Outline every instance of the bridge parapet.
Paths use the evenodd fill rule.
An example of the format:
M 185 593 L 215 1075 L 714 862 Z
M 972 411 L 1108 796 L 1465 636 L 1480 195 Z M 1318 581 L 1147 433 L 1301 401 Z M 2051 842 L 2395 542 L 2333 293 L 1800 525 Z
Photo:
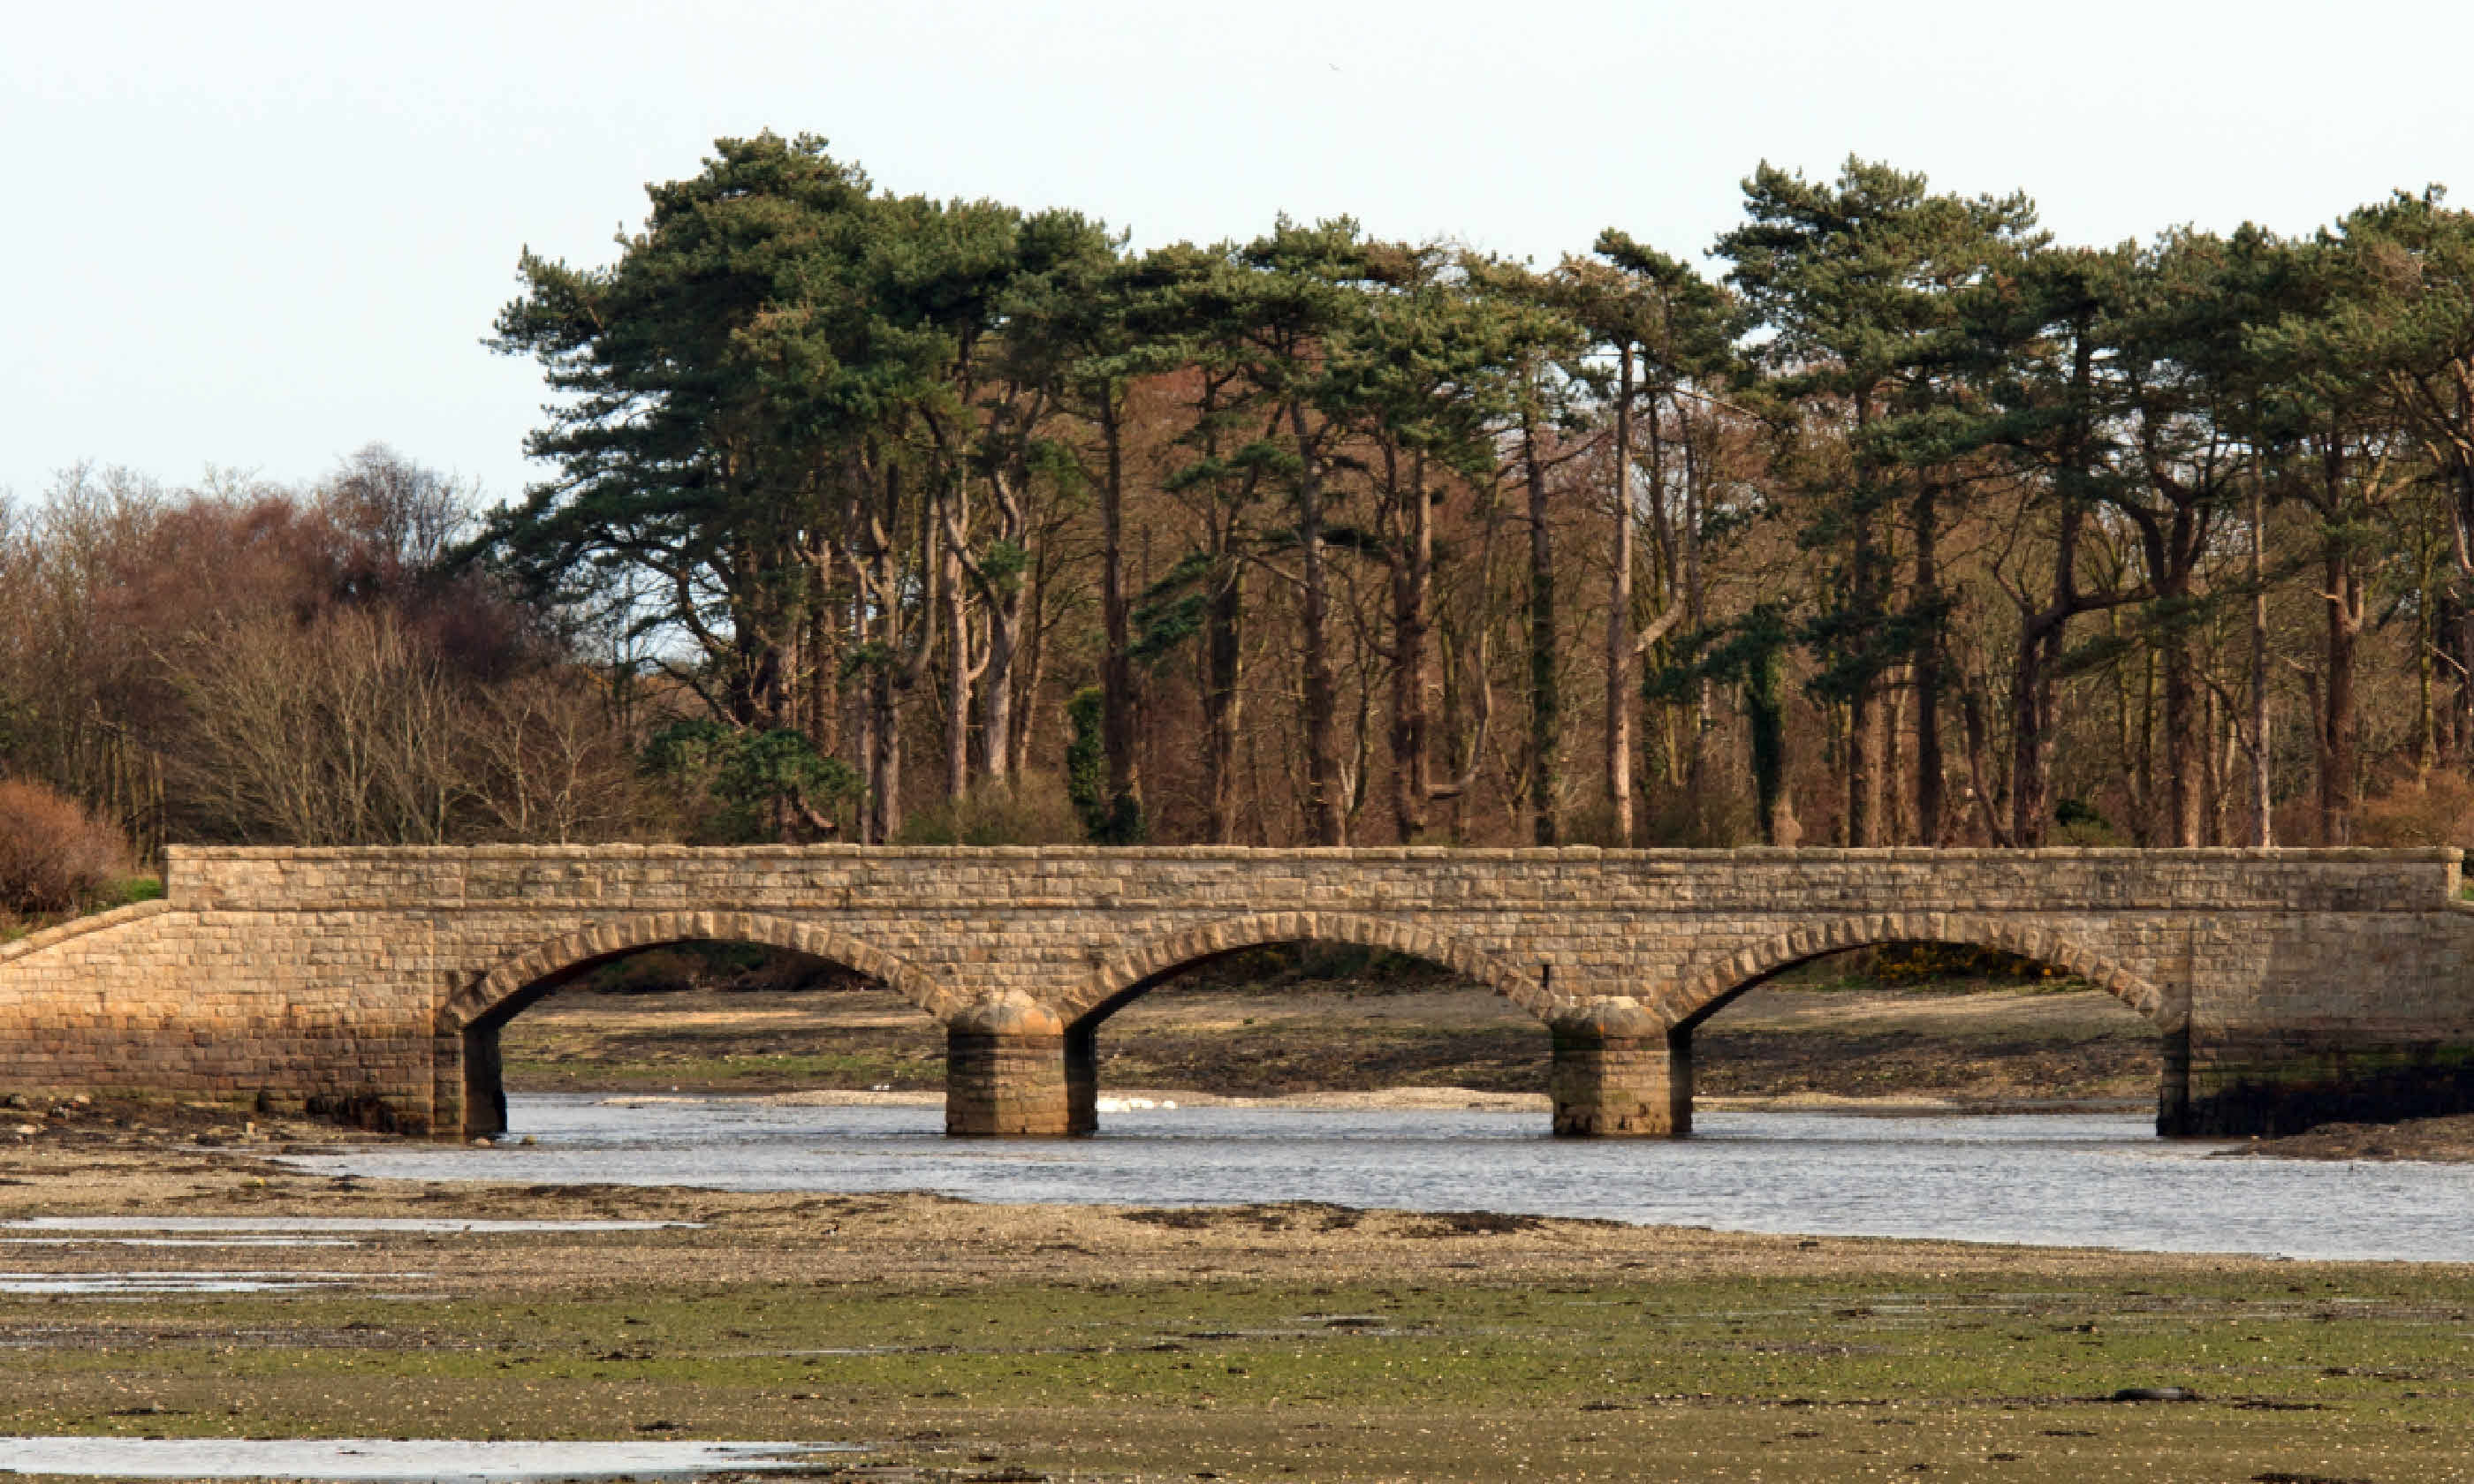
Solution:
M 1018 906 L 1174 908 L 1226 904 L 1229 890 L 1310 905 L 1452 904 L 1482 897 L 1509 902 L 1569 902 L 1599 910 L 1759 910 L 1789 901 L 1817 909 L 1904 911 L 1927 899 L 1944 910 L 2014 912 L 2063 909 L 2382 912 L 2442 910 L 2456 894 L 2462 852 L 2449 847 L 2416 850 L 1612 850 L 1589 847 L 1503 850 L 1427 848 L 1261 849 L 1231 847 L 611 847 L 171 848 L 166 896 L 178 904 L 230 910 L 400 910 L 510 904 L 623 909 L 817 907 L 896 891 L 922 907 L 1010 901 Z

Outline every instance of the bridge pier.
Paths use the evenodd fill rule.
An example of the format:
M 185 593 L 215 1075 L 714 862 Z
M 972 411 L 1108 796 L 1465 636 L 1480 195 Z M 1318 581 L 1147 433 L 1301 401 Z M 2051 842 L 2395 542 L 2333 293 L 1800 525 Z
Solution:
M 1691 1132 L 1692 1067 L 1688 1026 L 1672 1028 L 1635 1000 L 1611 998 L 1552 1019 L 1553 1062 L 1550 1079 L 1554 1135 L 1565 1137 L 1681 1137 Z
M 1096 1089 L 1090 1035 L 1082 1034 L 1082 1076 L 1068 1079 L 1068 1031 L 1052 1010 L 1024 994 L 1009 993 L 980 998 L 948 1023 L 946 1133 L 950 1136 L 1054 1137 L 1090 1131 L 1096 1124 Z M 1085 1094 L 1079 1114 L 1073 1085 L 1079 1081 Z

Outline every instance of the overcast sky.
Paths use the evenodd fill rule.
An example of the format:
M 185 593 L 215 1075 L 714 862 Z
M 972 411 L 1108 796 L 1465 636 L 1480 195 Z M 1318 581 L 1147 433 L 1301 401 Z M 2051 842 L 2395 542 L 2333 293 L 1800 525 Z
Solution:
M 1761 159 L 1826 176 L 1851 152 L 1927 173 L 1943 189 L 2030 192 L 2063 238 L 2110 242 L 2183 223 L 2305 231 L 2388 190 L 2454 180 L 2474 199 L 2474 108 L 2462 86 L 2474 14 L 2466 0 L 1758 0 L 1530 3 L 533 3 L 99 4 L 13 7 L 0 59 L 0 127 L 9 142 L 0 273 L 12 305 L 0 369 L 0 488 L 30 498 L 75 460 L 125 465 L 178 483 L 214 466 L 307 480 L 373 440 L 511 496 L 539 472 L 521 453 L 543 395 L 534 370 L 480 345 L 524 245 L 581 264 L 608 261 L 614 233 L 642 221 L 645 181 L 693 175 L 715 136 L 814 131 L 890 190 L 1077 206 L 1131 229 L 1137 246 L 1254 233 L 1275 216 L 1354 215 L 1381 235 L 1451 237 L 1548 262 L 1611 225 L 1694 260 L 1738 212 L 1738 181 Z

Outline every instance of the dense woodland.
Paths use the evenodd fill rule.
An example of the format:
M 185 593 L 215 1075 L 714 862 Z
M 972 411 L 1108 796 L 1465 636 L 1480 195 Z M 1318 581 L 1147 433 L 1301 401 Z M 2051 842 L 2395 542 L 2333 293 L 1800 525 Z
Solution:
M 721 140 L 700 175 L 651 188 L 651 215 L 607 268 L 524 257 L 491 344 L 540 365 L 554 395 L 529 450 L 553 473 L 504 505 L 376 444 L 305 490 L 225 477 L 182 490 L 90 467 L 0 511 L 0 773 L 74 798 L 133 842 L 801 841 L 1680 845 L 2407 844 L 2464 839 L 2474 809 L 2474 219 L 2434 191 L 2381 200 L 2307 237 L 2179 230 L 2107 248 L 2054 243 L 2026 198 L 1936 194 L 1923 177 L 1855 159 L 1826 180 L 1762 167 L 1744 182 L 1741 225 L 1670 254 L 1613 230 L 1551 267 L 1282 220 L 1250 241 L 1143 251 L 1079 213 L 889 194 L 813 137 Z

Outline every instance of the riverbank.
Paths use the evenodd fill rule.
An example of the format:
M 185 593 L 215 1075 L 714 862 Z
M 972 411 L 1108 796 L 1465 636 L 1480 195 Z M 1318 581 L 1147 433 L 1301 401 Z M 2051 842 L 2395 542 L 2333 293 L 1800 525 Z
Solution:
M 2296 1135 L 2270 1139 L 2253 1139 L 2244 1146 L 2223 1152 L 2225 1156 L 2326 1161 L 2474 1162 L 2474 1115 L 2457 1115 L 2381 1124 L 2334 1123 L 2320 1126 Z
M 1873 1472 L 2028 1478 L 2462 1478 L 2462 1438 L 2474 1423 L 2474 1267 L 2334 1263 L 1751 1234 L 1470 1212 L 1399 1212 L 1292 1204 L 1212 1209 L 970 1205 L 929 1196 L 740 1193 L 680 1188 L 425 1183 L 309 1176 L 267 1158 L 295 1130 L 262 1124 L 257 1138 L 226 1145 L 148 1143 L 128 1132 L 0 1150 L 0 1220 L 12 1289 L 131 1274 L 250 1274 L 281 1291 L 151 1295 L 142 1306 L 92 1293 L 0 1291 L 1 1433 L 760 1439 L 863 1441 L 865 1477 L 1148 1479 L 1842 1478 Z M 190 1231 L 75 1231 L 72 1218 L 179 1218 Z M 523 1231 L 467 1229 L 508 1222 L 677 1224 Z M 2112 1400 L 2169 1387 L 2197 1400 Z

